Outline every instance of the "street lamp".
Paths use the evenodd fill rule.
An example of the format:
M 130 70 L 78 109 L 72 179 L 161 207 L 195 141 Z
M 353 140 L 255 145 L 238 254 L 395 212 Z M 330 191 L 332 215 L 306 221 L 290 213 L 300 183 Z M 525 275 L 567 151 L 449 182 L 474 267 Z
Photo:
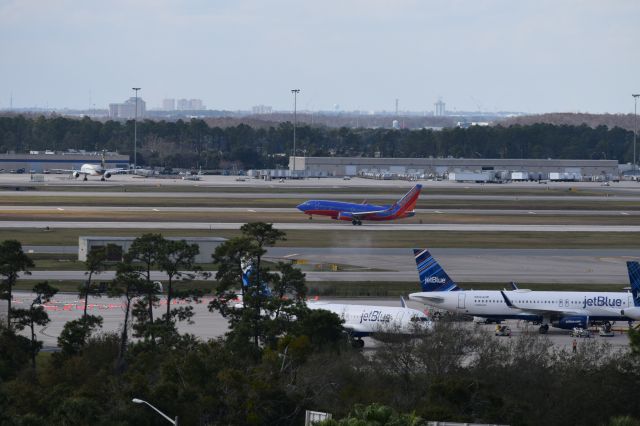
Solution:
M 639 96 L 640 98 L 640 94 L 632 94 L 632 95 L 634 99 L 634 144 L 633 159 L 633 163 L 634 177 L 637 178 L 637 176 L 635 176 L 636 166 L 636 151 L 637 127 L 637 101 Z
M 296 138 L 297 116 L 297 95 L 300 91 L 300 89 L 292 89 L 291 91 L 294 95 L 294 120 L 293 143 L 293 174 L 295 174 L 296 170 Z
M 137 174 L 137 123 L 138 101 L 138 91 L 142 89 L 138 87 L 134 87 L 131 89 L 135 91 L 135 102 L 134 125 L 134 174 Z
M 178 416 L 175 417 L 175 420 L 173 420 L 148 402 L 137 398 L 133 398 L 131 402 L 138 404 L 146 404 L 162 416 L 171 423 L 176 426 L 178 426 Z

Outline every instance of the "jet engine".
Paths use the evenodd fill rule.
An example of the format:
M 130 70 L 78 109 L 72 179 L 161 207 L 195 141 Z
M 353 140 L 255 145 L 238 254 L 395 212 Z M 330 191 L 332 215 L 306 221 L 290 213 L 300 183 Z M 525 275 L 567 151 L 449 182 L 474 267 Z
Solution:
M 80 175 L 80 173 L 78 172 L 73 172 L 72 175 L 74 178 L 78 178 Z
M 567 316 L 561 318 L 558 320 L 552 322 L 552 326 L 557 328 L 566 329 L 572 329 L 575 327 L 587 328 L 589 321 L 588 316 Z
M 346 212 L 340 212 L 337 217 L 338 220 L 344 220 L 349 221 L 353 220 L 353 216 L 352 213 Z
M 627 308 L 620 311 L 622 315 L 628 318 L 630 318 L 634 320 L 640 320 L 640 307 L 629 307 L 631 308 Z
M 105 172 L 103 176 L 105 177 L 103 178 L 107 178 L 107 179 L 111 177 L 111 173 L 107 172 Z

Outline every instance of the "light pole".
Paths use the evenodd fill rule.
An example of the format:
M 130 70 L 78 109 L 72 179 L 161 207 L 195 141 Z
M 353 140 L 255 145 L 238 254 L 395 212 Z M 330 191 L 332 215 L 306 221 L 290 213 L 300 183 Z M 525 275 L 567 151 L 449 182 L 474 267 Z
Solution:
M 636 150 L 637 130 L 638 132 L 637 125 L 637 101 L 639 96 L 640 98 L 640 94 L 632 94 L 632 95 L 634 99 L 634 143 L 633 158 L 633 162 L 634 178 L 638 179 L 636 175 L 635 177 L 636 165 Z
M 178 426 L 178 416 L 175 417 L 175 420 L 173 420 L 148 402 L 137 398 L 133 398 L 131 402 L 138 404 L 146 404 L 162 416 L 171 423 L 176 426 Z
M 134 125 L 134 174 L 137 174 L 137 123 L 138 101 L 138 91 L 142 89 L 138 87 L 134 87 L 131 89 L 135 91 L 135 102 Z
M 291 91 L 294 95 L 294 120 L 293 143 L 293 174 L 295 174 L 296 170 L 296 138 L 297 116 L 297 95 L 300 91 L 300 89 L 292 89 Z

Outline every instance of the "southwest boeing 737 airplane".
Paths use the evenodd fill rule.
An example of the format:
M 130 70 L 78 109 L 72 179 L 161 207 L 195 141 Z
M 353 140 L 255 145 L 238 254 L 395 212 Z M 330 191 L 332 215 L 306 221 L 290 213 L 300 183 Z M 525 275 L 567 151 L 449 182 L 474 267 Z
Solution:
M 353 225 L 362 225 L 362 220 L 375 221 L 385 221 L 411 217 L 415 215 L 414 209 L 422 188 L 422 184 L 416 184 L 412 189 L 399 200 L 391 205 L 373 205 L 364 203 L 360 204 L 328 200 L 313 200 L 307 201 L 297 206 L 297 208 L 306 214 L 310 215 L 310 219 L 314 215 L 328 216 L 336 220 L 340 220 L 351 221 Z
M 457 313 L 498 320 L 513 319 L 530 321 L 540 324 L 539 333 L 546 333 L 551 326 L 563 329 L 571 329 L 575 327 L 586 327 L 593 323 L 604 323 L 618 320 L 631 321 L 640 319 L 640 264 L 636 262 L 626 262 L 631 284 L 631 292 L 587 292 L 565 291 L 535 291 L 520 289 L 507 291 L 463 290 L 454 282 L 426 249 L 414 249 L 414 254 L 423 292 L 409 294 L 409 298 L 434 307 Z

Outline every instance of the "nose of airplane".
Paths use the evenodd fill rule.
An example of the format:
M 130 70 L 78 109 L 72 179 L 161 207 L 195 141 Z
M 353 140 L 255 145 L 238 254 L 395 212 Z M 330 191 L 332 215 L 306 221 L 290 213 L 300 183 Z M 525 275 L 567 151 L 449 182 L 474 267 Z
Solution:
M 298 209 L 303 212 L 308 208 L 308 202 L 305 202 L 298 205 L 297 208 Z

